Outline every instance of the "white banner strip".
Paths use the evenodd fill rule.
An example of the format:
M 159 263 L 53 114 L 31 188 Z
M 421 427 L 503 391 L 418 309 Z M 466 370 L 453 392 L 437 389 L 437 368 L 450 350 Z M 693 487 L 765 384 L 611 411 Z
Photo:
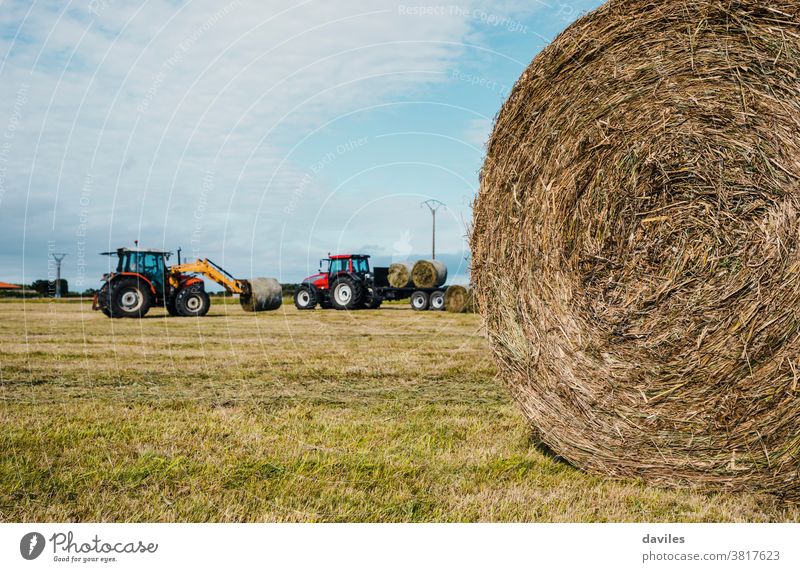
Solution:
M 408 571 L 579 570 L 664 570 L 679 569 L 719 571 L 743 570 L 800 571 L 800 524 L 736 525 L 651 525 L 599 524 L 595 525 L 457 524 L 388 525 L 352 524 L 240 525 L 234 524 L 0 524 L 0 570 L 99 570 L 130 571 L 238 569 L 333 571 Z

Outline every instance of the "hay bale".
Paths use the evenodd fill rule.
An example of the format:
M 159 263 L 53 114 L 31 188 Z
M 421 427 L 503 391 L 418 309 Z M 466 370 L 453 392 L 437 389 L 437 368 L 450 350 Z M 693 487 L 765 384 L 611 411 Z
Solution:
M 273 278 L 255 278 L 248 281 L 250 288 L 250 293 L 240 295 L 240 304 L 245 311 L 254 312 L 273 311 L 281 307 L 282 303 L 282 288 L 279 282 Z
M 418 288 L 436 288 L 443 285 L 447 279 L 447 269 L 445 264 L 438 260 L 420 260 L 415 263 L 412 270 L 412 280 L 414 285 Z
M 403 262 L 390 265 L 387 278 L 390 285 L 395 288 L 411 288 L 413 284 L 411 277 L 413 267 L 410 262 Z
M 460 285 L 454 285 L 448 287 L 445 292 L 445 311 L 452 313 L 465 313 L 473 311 L 472 304 L 472 298 L 470 290 Z
M 499 114 L 482 171 L 471 236 L 474 292 L 503 376 L 544 442 L 561 456 L 590 471 L 620 477 L 640 477 L 657 484 L 731 490 L 771 491 L 792 499 L 800 498 L 800 157 L 800 6 L 796 1 L 614 0 L 575 23 L 532 61 Z

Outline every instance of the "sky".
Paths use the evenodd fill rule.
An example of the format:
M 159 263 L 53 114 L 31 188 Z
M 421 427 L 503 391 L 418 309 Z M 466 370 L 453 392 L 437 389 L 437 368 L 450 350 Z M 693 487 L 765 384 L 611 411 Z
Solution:
M 433 198 L 447 205 L 437 213 L 436 256 L 448 264 L 452 283 L 468 282 L 470 210 L 493 121 L 514 83 L 533 57 L 580 15 L 601 5 L 601 1 L 475 0 L 439 4 L 369 0 L 143 0 L 83 0 L 75 2 L 0 0 L 0 281 L 23 283 L 54 277 L 50 254 L 66 253 L 61 273 L 75 291 L 98 287 L 110 260 L 97 253 L 132 245 L 174 251 L 181 247 L 184 258 L 210 258 L 238 277 L 269 276 L 293 283 L 314 272 L 327 253 L 366 253 L 376 265 L 431 256 L 431 213 L 420 203 Z

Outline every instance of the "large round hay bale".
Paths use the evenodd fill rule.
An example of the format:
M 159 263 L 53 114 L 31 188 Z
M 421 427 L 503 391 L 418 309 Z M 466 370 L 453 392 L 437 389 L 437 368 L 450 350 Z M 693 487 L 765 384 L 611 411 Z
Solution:
M 248 281 L 250 286 L 250 293 L 241 295 L 240 298 L 240 304 L 245 311 L 254 312 L 260 312 L 277 310 L 282 304 L 282 288 L 280 283 L 274 278 L 255 278 Z
M 436 288 L 443 285 L 447 279 L 447 269 L 445 264 L 439 260 L 419 260 L 414 265 L 412 271 L 412 280 L 414 285 L 418 288 Z
M 800 124 L 800 5 L 796 1 L 614 0 L 579 20 L 543 51 L 524 73 L 498 117 L 482 172 L 472 237 L 474 293 L 503 376 L 544 443 L 571 462 L 590 471 L 669 485 L 775 492 L 792 499 L 800 498 Z
M 472 311 L 472 299 L 470 291 L 466 287 L 458 285 L 454 285 L 448 287 L 445 291 L 445 311 L 452 313 L 466 313 Z
M 390 265 L 387 278 L 390 285 L 395 288 L 409 288 L 413 286 L 413 283 L 411 277 L 413 267 L 410 262 L 404 262 L 400 263 L 395 263 Z

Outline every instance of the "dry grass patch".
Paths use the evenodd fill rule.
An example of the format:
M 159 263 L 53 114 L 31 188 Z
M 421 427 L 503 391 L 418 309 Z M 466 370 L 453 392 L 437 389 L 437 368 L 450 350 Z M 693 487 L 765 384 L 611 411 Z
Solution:
M 795 521 L 800 513 L 796 507 L 753 495 L 706 495 L 657 489 L 634 482 L 612 482 L 584 474 L 538 450 L 507 391 L 493 381 L 495 371 L 475 315 L 412 312 L 402 305 L 371 312 L 298 312 L 288 306 L 276 313 L 253 316 L 215 300 L 210 316 L 199 320 L 167 318 L 158 314 L 140 321 L 112 321 L 89 310 L 88 304 L 0 302 L 0 521 Z

